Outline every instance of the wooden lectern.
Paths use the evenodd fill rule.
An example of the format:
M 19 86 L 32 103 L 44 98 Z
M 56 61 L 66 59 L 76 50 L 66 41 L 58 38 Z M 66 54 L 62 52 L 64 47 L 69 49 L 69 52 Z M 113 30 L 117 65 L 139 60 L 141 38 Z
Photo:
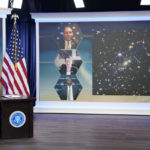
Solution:
M 13 98 L 15 97 L 7 98 L 1 97 L 0 100 L 0 138 L 3 139 L 23 138 L 26 137 L 33 137 L 33 107 L 35 102 L 35 98 L 27 97 L 21 97 Z

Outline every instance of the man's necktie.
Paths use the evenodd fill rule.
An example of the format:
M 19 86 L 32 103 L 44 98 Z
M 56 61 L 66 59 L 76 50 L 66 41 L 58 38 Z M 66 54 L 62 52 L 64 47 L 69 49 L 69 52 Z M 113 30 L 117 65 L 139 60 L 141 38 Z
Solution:
M 69 40 L 68 42 L 67 40 L 67 48 L 68 50 L 71 49 L 70 44 Z
M 67 98 L 67 100 L 71 100 L 71 89 L 69 85 L 68 89 Z

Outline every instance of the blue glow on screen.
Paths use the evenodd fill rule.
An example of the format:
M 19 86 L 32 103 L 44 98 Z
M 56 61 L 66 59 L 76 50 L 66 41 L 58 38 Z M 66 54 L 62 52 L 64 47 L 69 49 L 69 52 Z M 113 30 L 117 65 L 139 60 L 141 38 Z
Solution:
M 48 18 L 37 18 L 36 21 L 39 22 L 98 22 L 96 21 L 100 22 L 104 22 L 103 21 L 107 22 L 114 21 L 143 21 L 150 20 L 150 16 L 120 16 L 122 17 L 118 16 L 120 17 L 84 17 L 86 18 L 82 17 L 76 17 L 72 18 L 74 17 L 70 18 L 71 17 L 67 18 L 50 18 L 52 19 Z

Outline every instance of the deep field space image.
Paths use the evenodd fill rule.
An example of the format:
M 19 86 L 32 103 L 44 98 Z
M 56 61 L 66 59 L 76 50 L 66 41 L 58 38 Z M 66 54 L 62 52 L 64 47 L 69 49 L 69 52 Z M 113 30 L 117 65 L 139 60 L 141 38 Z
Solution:
M 132 23 L 124 23 L 124 26 L 121 27 L 121 23 L 117 30 L 117 28 L 106 29 L 104 28 L 96 31 L 93 41 L 93 95 L 150 95 L 150 22 L 142 22 L 142 24 L 137 22 Z

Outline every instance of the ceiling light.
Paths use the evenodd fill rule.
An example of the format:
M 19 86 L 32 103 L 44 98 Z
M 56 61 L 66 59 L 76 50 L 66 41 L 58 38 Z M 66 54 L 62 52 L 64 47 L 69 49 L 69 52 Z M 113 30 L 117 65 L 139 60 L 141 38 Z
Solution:
M 14 8 L 16 8 L 21 9 L 23 0 L 14 0 L 12 6 Z
M 0 0 L 0 8 L 8 8 L 8 0 Z
M 74 0 L 74 1 L 76 8 L 84 8 L 85 6 L 83 0 Z
M 141 5 L 146 5 L 144 6 L 149 5 L 150 5 L 150 0 L 141 0 L 140 6 Z

